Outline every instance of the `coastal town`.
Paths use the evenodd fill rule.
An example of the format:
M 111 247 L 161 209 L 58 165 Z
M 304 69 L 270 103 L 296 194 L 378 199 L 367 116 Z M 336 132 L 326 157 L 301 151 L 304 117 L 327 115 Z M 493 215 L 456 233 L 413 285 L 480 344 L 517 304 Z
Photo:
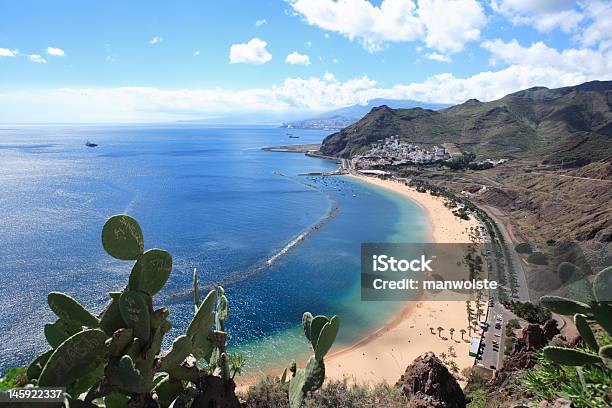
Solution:
M 473 161 L 474 155 L 462 151 L 455 143 L 449 142 L 441 144 L 435 144 L 430 147 L 426 147 L 411 143 L 400 139 L 399 135 L 395 135 L 387 138 L 378 140 L 376 143 L 372 144 L 370 149 L 362 155 L 357 155 L 352 158 L 352 167 L 356 169 L 370 169 L 382 166 L 419 165 L 424 165 L 438 163 L 456 163 L 463 162 L 467 163 L 472 162 L 472 166 L 476 166 L 486 168 L 494 167 L 507 161 L 507 159 L 499 159 L 497 160 L 487 159 L 477 162 Z

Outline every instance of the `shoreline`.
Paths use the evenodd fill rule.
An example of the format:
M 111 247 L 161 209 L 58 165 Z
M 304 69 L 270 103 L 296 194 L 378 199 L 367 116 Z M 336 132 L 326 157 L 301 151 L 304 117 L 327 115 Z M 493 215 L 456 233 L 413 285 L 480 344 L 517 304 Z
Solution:
M 333 352 L 326 360 L 326 377 L 340 380 L 346 378 L 357 383 L 369 385 L 384 381 L 390 385 L 395 384 L 408 366 L 416 358 L 426 352 L 432 351 L 439 357 L 443 354 L 450 355 L 448 348 L 452 346 L 457 357 L 452 358 L 459 370 L 474 365 L 474 358 L 469 356 L 469 336 L 465 335 L 462 340 L 459 329 L 467 329 L 467 314 L 464 301 L 435 300 L 410 301 L 380 327 L 369 333 L 365 337 L 353 344 Z M 477 225 L 474 219 L 462 220 L 452 214 L 451 210 L 444 206 L 442 197 L 433 197 L 428 193 L 421 193 L 397 181 L 358 175 L 348 175 L 369 184 L 392 191 L 408 199 L 422 208 L 428 219 L 431 241 L 437 243 L 469 243 L 469 237 L 465 229 Z M 443 327 L 445 335 L 432 334 L 431 328 Z M 456 333 L 451 340 L 448 336 L 448 328 L 454 328 Z
M 467 313 L 464 301 L 429 300 L 425 301 L 407 301 L 385 322 L 354 343 L 343 345 L 332 351 L 326 359 L 326 378 L 338 380 L 347 379 L 351 382 L 367 385 L 372 385 L 383 381 L 391 385 L 395 384 L 408 366 L 416 358 L 426 352 L 432 351 L 439 357 L 443 354 L 450 355 L 448 348 L 452 346 L 457 357 L 452 358 L 459 370 L 474 365 L 474 358 L 468 356 L 470 337 L 466 335 L 461 340 L 460 329 L 467 329 Z M 347 175 L 368 184 L 394 192 L 416 204 L 422 209 L 428 220 L 430 241 L 437 243 L 466 243 L 470 240 L 465 229 L 477 225 L 475 219 L 463 220 L 453 215 L 450 209 L 444 206 L 442 197 L 433 197 L 428 193 L 420 193 L 400 182 L 359 175 Z M 245 390 L 262 376 L 256 375 L 238 379 L 238 389 Z M 431 329 L 439 326 L 444 328 L 444 335 L 434 334 Z M 448 331 L 451 327 L 455 329 L 456 337 L 448 338 Z M 272 375 L 280 375 L 282 369 L 266 373 Z

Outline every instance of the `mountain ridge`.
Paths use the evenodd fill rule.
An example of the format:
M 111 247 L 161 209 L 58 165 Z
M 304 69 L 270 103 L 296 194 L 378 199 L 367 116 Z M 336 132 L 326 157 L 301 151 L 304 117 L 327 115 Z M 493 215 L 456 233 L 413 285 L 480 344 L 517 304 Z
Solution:
M 399 135 L 401 139 L 422 144 L 457 143 L 463 151 L 471 151 L 480 156 L 518 158 L 543 160 L 575 167 L 609 158 L 612 154 L 612 81 L 592 81 L 578 85 L 552 89 L 541 87 L 534 87 L 512 93 L 494 101 L 484 102 L 474 99 L 437 111 L 422 108 L 394 109 L 384 105 L 373 109 L 359 121 L 325 138 L 321 148 L 322 153 L 329 156 L 350 157 L 365 151 L 370 144 L 390 136 Z
M 447 104 L 430 103 L 413 100 L 376 98 L 369 100 L 366 105 L 356 104 L 336 109 L 322 113 L 306 119 L 290 121 L 283 123 L 282 127 L 289 128 L 304 128 L 327 129 L 341 129 L 354 123 L 367 114 L 374 108 L 378 106 L 385 105 L 394 108 L 412 108 L 421 107 L 433 110 L 437 110 L 446 108 L 451 106 Z

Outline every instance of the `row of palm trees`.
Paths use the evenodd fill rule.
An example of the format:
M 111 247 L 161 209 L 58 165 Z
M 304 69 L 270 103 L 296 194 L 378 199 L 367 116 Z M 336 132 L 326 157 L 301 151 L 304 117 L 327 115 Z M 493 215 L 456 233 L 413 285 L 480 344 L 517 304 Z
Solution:
M 430 327 L 430 330 L 432 334 L 436 334 L 435 333 L 434 329 L 438 331 L 438 336 L 441 337 L 441 332 L 445 330 L 443 327 L 439 326 L 435 329 L 432 327 Z M 453 340 L 453 336 L 456 330 L 454 328 L 450 328 L 449 331 L 451 340 L 452 338 Z M 459 331 L 461 334 L 461 338 L 463 339 L 465 334 L 468 332 L 464 329 L 460 329 Z

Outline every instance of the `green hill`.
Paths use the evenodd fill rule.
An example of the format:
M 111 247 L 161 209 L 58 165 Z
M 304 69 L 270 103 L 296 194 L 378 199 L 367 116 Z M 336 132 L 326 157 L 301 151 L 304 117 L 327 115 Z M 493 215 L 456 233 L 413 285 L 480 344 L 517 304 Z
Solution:
M 367 150 L 369 144 L 390 136 L 399 135 L 401 139 L 422 144 L 454 142 L 463 150 L 473 152 L 480 156 L 545 160 L 570 166 L 579 166 L 612 157 L 612 81 L 594 81 L 575 86 L 553 89 L 537 87 L 520 91 L 491 102 L 481 102 L 475 99 L 471 99 L 461 104 L 439 111 L 418 108 L 408 109 L 392 109 L 384 105 L 373 109 L 359 121 L 326 138 L 320 150 L 324 155 L 348 157 Z

